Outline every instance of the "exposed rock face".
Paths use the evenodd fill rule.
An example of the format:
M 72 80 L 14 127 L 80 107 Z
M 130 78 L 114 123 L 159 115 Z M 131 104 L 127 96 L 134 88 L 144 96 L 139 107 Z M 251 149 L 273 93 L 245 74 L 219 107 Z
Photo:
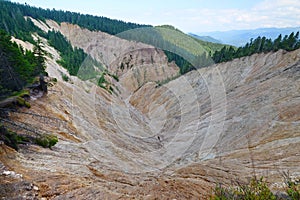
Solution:
M 136 90 L 149 81 L 163 81 L 167 79 L 171 79 L 179 74 L 179 68 L 173 63 L 169 63 L 163 51 L 155 48 L 153 46 L 133 41 L 129 41 L 101 32 L 95 32 L 83 29 L 77 25 L 66 23 L 62 23 L 59 25 L 51 20 L 47 20 L 47 24 L 53 29 L 59 31 L 70 41 L 72 45 L 81 48 L 98 61 L 106 66 L 111 73 L 119 75 L 120 83 L 119 87 L 125 87 L 126 91 L 131 93 Z M 42 24 L 38 26 L 44 27 Z M 38 24 L 40 23 L 36 22 L 34 23 Z
M 14 37 L 12 37 L 11 41 L 14 42 L 15 42 L 19 45 L 21 45 L 24 49 L 28 50 L 33 51 L 34 44 L 33 46 L 31 43 L 27 42 L 25 42 Z
M 47 122 L 16 113 L 11 115 L 13 119 L 29 123 L 58 135 L 60 140 L 53 150 L 32 146 L 25 147 L 12 158 L 10 152 L 1 151 L 1 162 L 10 170 L 23 175 L 23 179 L 17 180 L 15 184 L 22 184 L 23 180 L 34 183 L 40 191 L 31 191 L 39 197 L 58 199 L 179 199 L 206 199 L 215 183 L 229 183 L 236 180 L 246 180 L 254 175 L 266 177 L 268 181 L 280 185 L 283 179 L 280 173 L 287 170 L 293 177 L 299 177 L 300 109 L 300 50 L 289 52 L 280 51 L 273 53 L 255 55 L 193 71 L 159 87 L 152 78 L 157 74 L 146 71 L 150 75 L 141 80 L 142 84 L 131 77 L 135 70 L 127 69 L 120 71 L 115 67 L 122 62 L 127 50 L 114 50 L 128 47 L 117 42 L 131 42 L 114 39 L 108 46 L 112 49 L 103 49 L 103 53 L 109 54 L 104 63 L 117 63 L 109 66 L 111 70 L 120 73 L 122 92 L 127 95 L 112 95 L 90 83 L 72 77 L 73 84 L 60 81 L 49 91 L 47 96 L 32 103 L 31 112 L 47 115 L 61 119 Z M 157 49 L 145 48 L 144 44 L 134 44 L 143 46 L 142 51 L 135 51 L 129 63 L 137 64 L 134 69 L 144 70 L 154 66 L 151 61 L 151 54 L 155 59 L 154 63 L 166 64 L 166 60 Z M 99 33 L 94 33 L 74 27 L 70 29 L 68 24 L 63 24 L 58 28 L 77 46 L 88 44 L 90 39 L 100 37 Z M 53 59 L 48 65 L 49 74 L 55 76 L 60 69 Z M 163 70 L 170 69 L 166 66 L 158 68 L 159 76 L 164 76 Z M 88 48 L 94 48 L 87 45 L 84 49 L 89 53 Z M 98 50 L 103 39 L 99 38 Z M 119 52 L 115 59 L 113 51 Z M 67 35 L 67 31 L 75 30 Z
M 280 182 L 283 178 L 282 173 L 288 171 L 291 176 L 299 177 L 299 168 L 296 163 L 299 163 L 299 153 L 300 125 L 299 121 L 300 117 L 299 111 L 300 73 L 300 50 L 288 53 L 281 51 L 274 53 L 255 55 L 204 69 L 198 70 L 199 74 L 205 77 L 214 70 L 218 70 L 222 77 L 227 97 L 222 100 L 226 105 L 226 115 L 219 123 L 225 123 L 221 134 L 219 135 L 217 143 L 204 160 L 200 162 L 228 172 L 221 177 L 233 176 L 229 180 L 250 178 L 254 175 L 268 177 L 271 182 Z M 213 112 L 222 112 L 222 110 L 210 110 L 213 97 L 207 92 L 206 85 L 210 84 L 211 78 L 205 78 L 206 82 L 201 81 L 201 76 L 197 76 L 197 72 L 193 72 L 183 77 L 179 78 L 159 90 L 148 85 L 143 88 L 132 96 L 130 101 L 141 113 L 149 114 L 148 105 L 161 105 L 159 102 L 166 96 L 160 95 L 174 87 L 170 85 L 173 84 L 179 87 L 183 79 L 191 80 L 191 85 L 198 81 L 197 87 L 193 87 L 193 92 L 199 94 L 197 99 L 201 108 L 199 117 L 192 118 L 191 112 L 188 114 L 190 122 L 197 120 L 204 121 L 211 116 Z M 188 152 L 191 154 L 196 154 L 196 150 L 201 148 L 201 139 L 196 147 L 192 145 Z M 211 128 L 211 125 L 204 125 L 197 131 L 200 133 L 206 128 Z M 164 100 L 170 102 L 168 107 L 176 107 L 176 101 Z M 188 168 L 191 172 L 199 164 L 193 164 Z M 185 91 L 187 96 L 190 96 L 187 89 Z M 165 133 L 172 135 L 173 131 Z M 187 161 L 192 158 L 186 157 Z M 181 111 L 180 116 L 184 116 Z M 193 160 L 197 162 L 197 157 Z M 170 94 L 167 98 L 171 98 Z M 172 136 L 164 136 L 168 138 Z M 222 182 L 226 182 L 225 178 Z

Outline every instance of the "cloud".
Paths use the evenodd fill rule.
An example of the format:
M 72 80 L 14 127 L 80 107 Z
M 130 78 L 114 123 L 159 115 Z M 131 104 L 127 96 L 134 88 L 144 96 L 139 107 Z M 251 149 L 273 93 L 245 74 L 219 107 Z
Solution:
M 289 8 L 294 7 L 299 8 L 300 6 L 300 4 L 299 0 L 265 0 L 262 2 L 257 4 L 254 8 L 254 10 L 263 10 L 261 11 L 268 10 L 273 10 L 285 8 Z
M 211 1 L 205 0 L 174 1 L 171 5 L 171 0 L 162 2 L 157 0 L 147 1 L 143 3 L 136 3 L 138 0 L 126 2 L 122 1 L 115 3 L 115 1 L 104 0 L 99 3 L 99 1 L 94 0 L 89 4 L 84 4 L 79 1 L 74 1 L 70 4 L 71 0 L 61 1 L 48 1 L 26 0 L 34 5 L 48 7 L 60 9 L 85 12 L 82 10 L 88 10 L 90 14 L 99 15 L 103 15 L 115 19 L 139 23 L 156 25 L 169 24 L 173 25 L 186 32 L 193 32 L 220 31 L 236 29 L 252 29 L 264 27 L 293 27 L 300 26 L 300 0 L 254 0 L 257 4 L 253 6 L 253 0 L 238 1 L 228 0 L 224 1 L 212 0 Z M 25 2 L 25 0 L 18 0 L 18 2 Z M 253 7 L 244 8 L 251 5 Z
M 169 11 L 168 16 L 175 18 L 167 20 L 169 21 L 179 28 L 185 31 L 194 32 L 200 32 L 213 31 L 220 30 L 220 31 L 236 29 L 251 29 L 267 27 L 295 27 L 300 26 L 300 0 L 264 0 L 251 8 L 245 9 L 206 9 L 202 8 L 196 9 L 197 8 L 175 11 L 172 16 Z M 182 18 L 181 20 L 177 18 Z

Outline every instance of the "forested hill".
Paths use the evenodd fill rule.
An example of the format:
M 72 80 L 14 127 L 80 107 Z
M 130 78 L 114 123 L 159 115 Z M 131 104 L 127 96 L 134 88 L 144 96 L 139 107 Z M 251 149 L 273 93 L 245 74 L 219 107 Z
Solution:
M 165 53 L 168 58 L 169 62 L 174 61 L 180 69 L 180 73 L 184 74 L 188 72 L 197 68 L 204 67 L 212 64 L 210 55 L 214 53 L 215 51 L 220 50 L 225 46 L 230 46 L 227 45 L 209 42 L 200 40 L 189 35 L 184 33 L 178 29 L 170 25 L 162 25 L 150 28 L 146 28 L 123 32 L 117 35 L 119 37 L 128 40 L 141 42 L 147 44 L 163 49 Z
M 84 28 L 91 30 L 97 30 L 108 33 L 114 35 L 127 30 L 138 28 L 147 27 L 152 27 L 149 25 L 144 25 L 116 20 L 105 17 L 95 16 L 90 15 L 86 14 L 81 14 L 73 12 L 51 9 L 53 10 L 33 7 L 32 6 L 9 2 L 4 0 L 0 0 L 0 9 L 1 11 L 0 16 L 2 21 L 0 27 L 2 29 L 9 29 L 5 26 L 11 26 L 6 22 L 2 20 L 7 18 L 7 17 L 11 17 L 13 19 L 17 20 L 21 16 L 29 16 L 39 20 L 51 19 L 57 22 L 67 22 L 78 25 Z M 1 12 L 4 11 L 9 9 L 10 13 Z
M 281 35 L 274 41 L 265 37 L 260 37 L 247 43 L 244 47 L 236 48 L 232 46 L 202 41 L 192 37 L 169 25 L 155 27 L 111 19 L 104 17 L 95 16 L 67 11 L 44 9 L 11 2 L 4 0 L 0 0 L 0 30 L 5 30 L 8 34 L 24 41 L 28 41 L 33 44 L 38 45 L 32 36 L 33 33 L 45 38 L 51 46 L 55 48 L 60 53 L 61 59 L 59 63 L 69 71 L 70 75 L 76 75 L 80 66 L 87 55 L 81 48 L 73 48 L 69 41 L 59 32 L 53 31 L 45 32 L 33 24 L 30 18 L 25 18 L 25 15 L 44 22 L 49 19 L 59 22 L 66 22 L 79 25 L 80 27 L 103 32 L 117 36 L 124 39 L 137 41 L 149 44 L 159 48 L 164 49 L 169 62 L 174 61 L 180 69 L 180 73 L 184 74 L 199 67 L 205 67 L 210 65 L 214 62 L 216 63 L 228 61 L 245 56 L 249 56 L 256 53 L 275 51 L 279 49 L 284 49 L 289 51 L 294 50 L 300 47 L 299 37 L 299 33 L 292 33 L 291 35 L 282 37 Z M 138 31 L 129 31 L 137 28 L 146 28 Z

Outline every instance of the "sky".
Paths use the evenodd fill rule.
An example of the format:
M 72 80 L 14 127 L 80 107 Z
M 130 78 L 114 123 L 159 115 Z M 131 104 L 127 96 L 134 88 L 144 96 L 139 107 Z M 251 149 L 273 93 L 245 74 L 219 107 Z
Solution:
M 300 27 L 300 0 L 125 0 L 43 0 L 12 0 L 12 2 L 26 3 L 30 5 L 45 8 L 60 10 L 65 10 L 107 17 L 124 21 L 144 24 L 159 25 L 169 24 L 174 26 L 187 33 L 197 33 L 215 31 L 221 31 L 251 29 L 277 27 L 277 28 L 290 27 Z

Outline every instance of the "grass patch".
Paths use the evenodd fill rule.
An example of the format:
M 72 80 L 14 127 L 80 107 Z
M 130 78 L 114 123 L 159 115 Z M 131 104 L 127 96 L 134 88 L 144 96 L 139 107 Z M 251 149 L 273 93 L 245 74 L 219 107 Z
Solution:
M 28 102 L 23 98 L 19 96 L 18 96 L 16 100 L 17 100 L 17 105 L 21 107 L 26 106 L 24 107 L 30 108 L 31 106 L 29 102 Z

